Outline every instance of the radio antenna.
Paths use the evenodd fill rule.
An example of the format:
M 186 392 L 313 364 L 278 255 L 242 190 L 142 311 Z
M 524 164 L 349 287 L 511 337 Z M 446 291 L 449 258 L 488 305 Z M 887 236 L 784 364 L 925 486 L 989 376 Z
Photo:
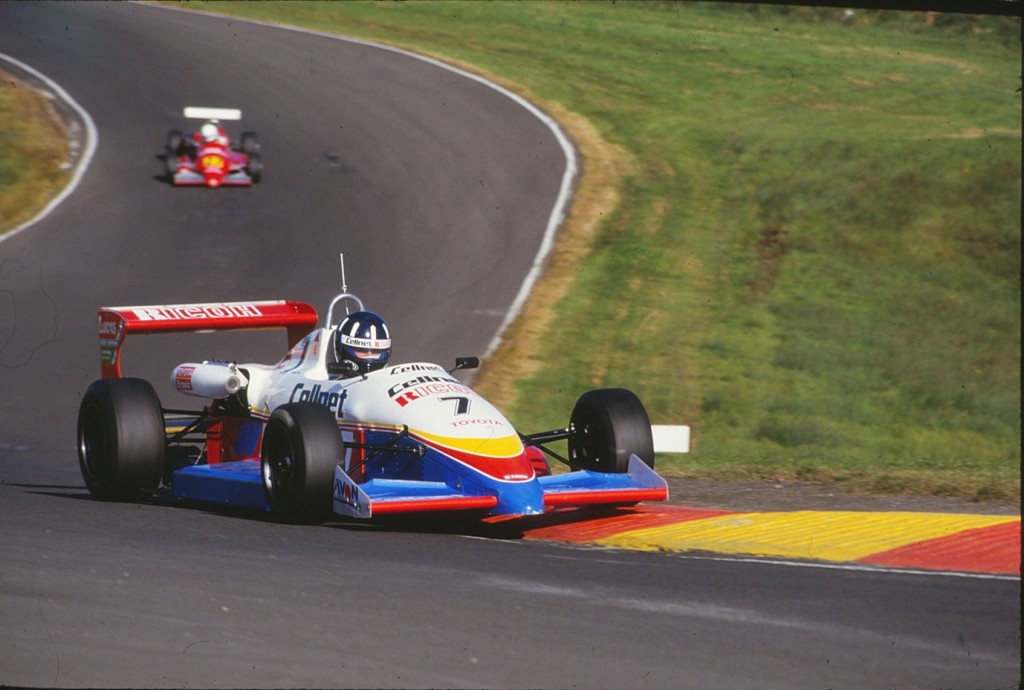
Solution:
M 342 294 L 336 295 L 330 304 L 328 308 L 326 319 L 326 327 L 330 328 L 334 325 L 333 318 L 333 311 L 336 304 L 343 301 L 346 303 L 345 308 L 346 315 L 351 313 L 348 302 L 353 302 L 358 312 L 364 309 L 362 301 L 356 296 L 348 293 L 347 283 L 345 274 L 344 253 L 339 253 L 340 265 L 342 280 Z
M 347 283 L 345 273 L 344 254 L 343 252 L 339 253 L 341 273 L 342 277 L 342 294 L 348 294 Z M 345 308 L 346 315 L 351 313 L 348 303 L 346 301 Z

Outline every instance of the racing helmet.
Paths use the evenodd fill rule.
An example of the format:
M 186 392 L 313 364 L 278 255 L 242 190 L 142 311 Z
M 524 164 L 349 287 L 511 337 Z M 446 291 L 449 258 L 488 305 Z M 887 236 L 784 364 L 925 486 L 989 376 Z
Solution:
M 389 330 L 383 319 L 375 313 L 363 310 L 347 315 L 337 327 L 334 342 L 335 352 L 339 364 L 353 374 L 365 374 L 384 367 L 389 362 L 391 351 L 391 340 Z
M 216 141 L 219 137 L 219 128 L 214 122 L 208 122 L 203 124 L 200 130 L 201 137 L 204 141 L 209 142 Z

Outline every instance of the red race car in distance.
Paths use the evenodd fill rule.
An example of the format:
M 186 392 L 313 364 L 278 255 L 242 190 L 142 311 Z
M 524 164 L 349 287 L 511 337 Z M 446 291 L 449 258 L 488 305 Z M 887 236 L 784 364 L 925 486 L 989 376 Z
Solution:
M 204 186 L 213 188 L 223 186 L 250 186 L 260 181 L 262 174 L 262 165 L 259 154 L 260 146 L 257 136 L 252 132 L 243 132 L 237 142 L 230 141 L 221 122 L 227 120 L 237 121 L 241 119 L 241 111 L 237 109 L 194 107 L 186 107 L 183 114 L 186 118 L 207 120 L 197 132 L 186 133 L 178 130 L 170 131 L 167 138 L 165 159 L 168 178 L 176 186 Z

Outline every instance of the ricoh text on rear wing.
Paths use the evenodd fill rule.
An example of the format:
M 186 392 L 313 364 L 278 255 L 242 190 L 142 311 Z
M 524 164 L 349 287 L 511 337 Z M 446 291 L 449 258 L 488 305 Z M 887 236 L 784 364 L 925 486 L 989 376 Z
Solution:
M 120 353 L 127 334 L 146 334 L 180 332 L 204 332 L 236 330 L 286 329 L 289 349 L 316 327 L 318 316 L 316 310 L 308 304 L 301 302 L 280 300 L 270 301 L 113 307 L 103 307 L 98 310 L 101 368 L 103 378 L 121 378 Z

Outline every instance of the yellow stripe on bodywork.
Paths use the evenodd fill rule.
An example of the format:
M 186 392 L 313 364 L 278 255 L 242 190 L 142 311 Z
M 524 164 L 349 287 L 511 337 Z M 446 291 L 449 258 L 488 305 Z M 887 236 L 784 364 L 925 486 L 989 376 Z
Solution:
M 523 446 L 520 439 L 517 435 L 512 435 L 495 438 L 480 438 L 452 437 L 430 434 L 417 430 L 410 430 L 416 435 L 440 447 L 455 450 L 492 457 L 512 457 L 519 456 L 523 451 Z
M 628 531 L 598 540 L 599 544 L 621 548 L 655 551 L 699 551 L 835 561 L 848 561 L 910 544 L 946 536 L 970 529 L 985 527 L 1020 519 L 1014 516 L 961 515 L 897 512 L 829 512 L 799 511 L 795 512 L 740 513 L 679 523 L 667 526 Z

